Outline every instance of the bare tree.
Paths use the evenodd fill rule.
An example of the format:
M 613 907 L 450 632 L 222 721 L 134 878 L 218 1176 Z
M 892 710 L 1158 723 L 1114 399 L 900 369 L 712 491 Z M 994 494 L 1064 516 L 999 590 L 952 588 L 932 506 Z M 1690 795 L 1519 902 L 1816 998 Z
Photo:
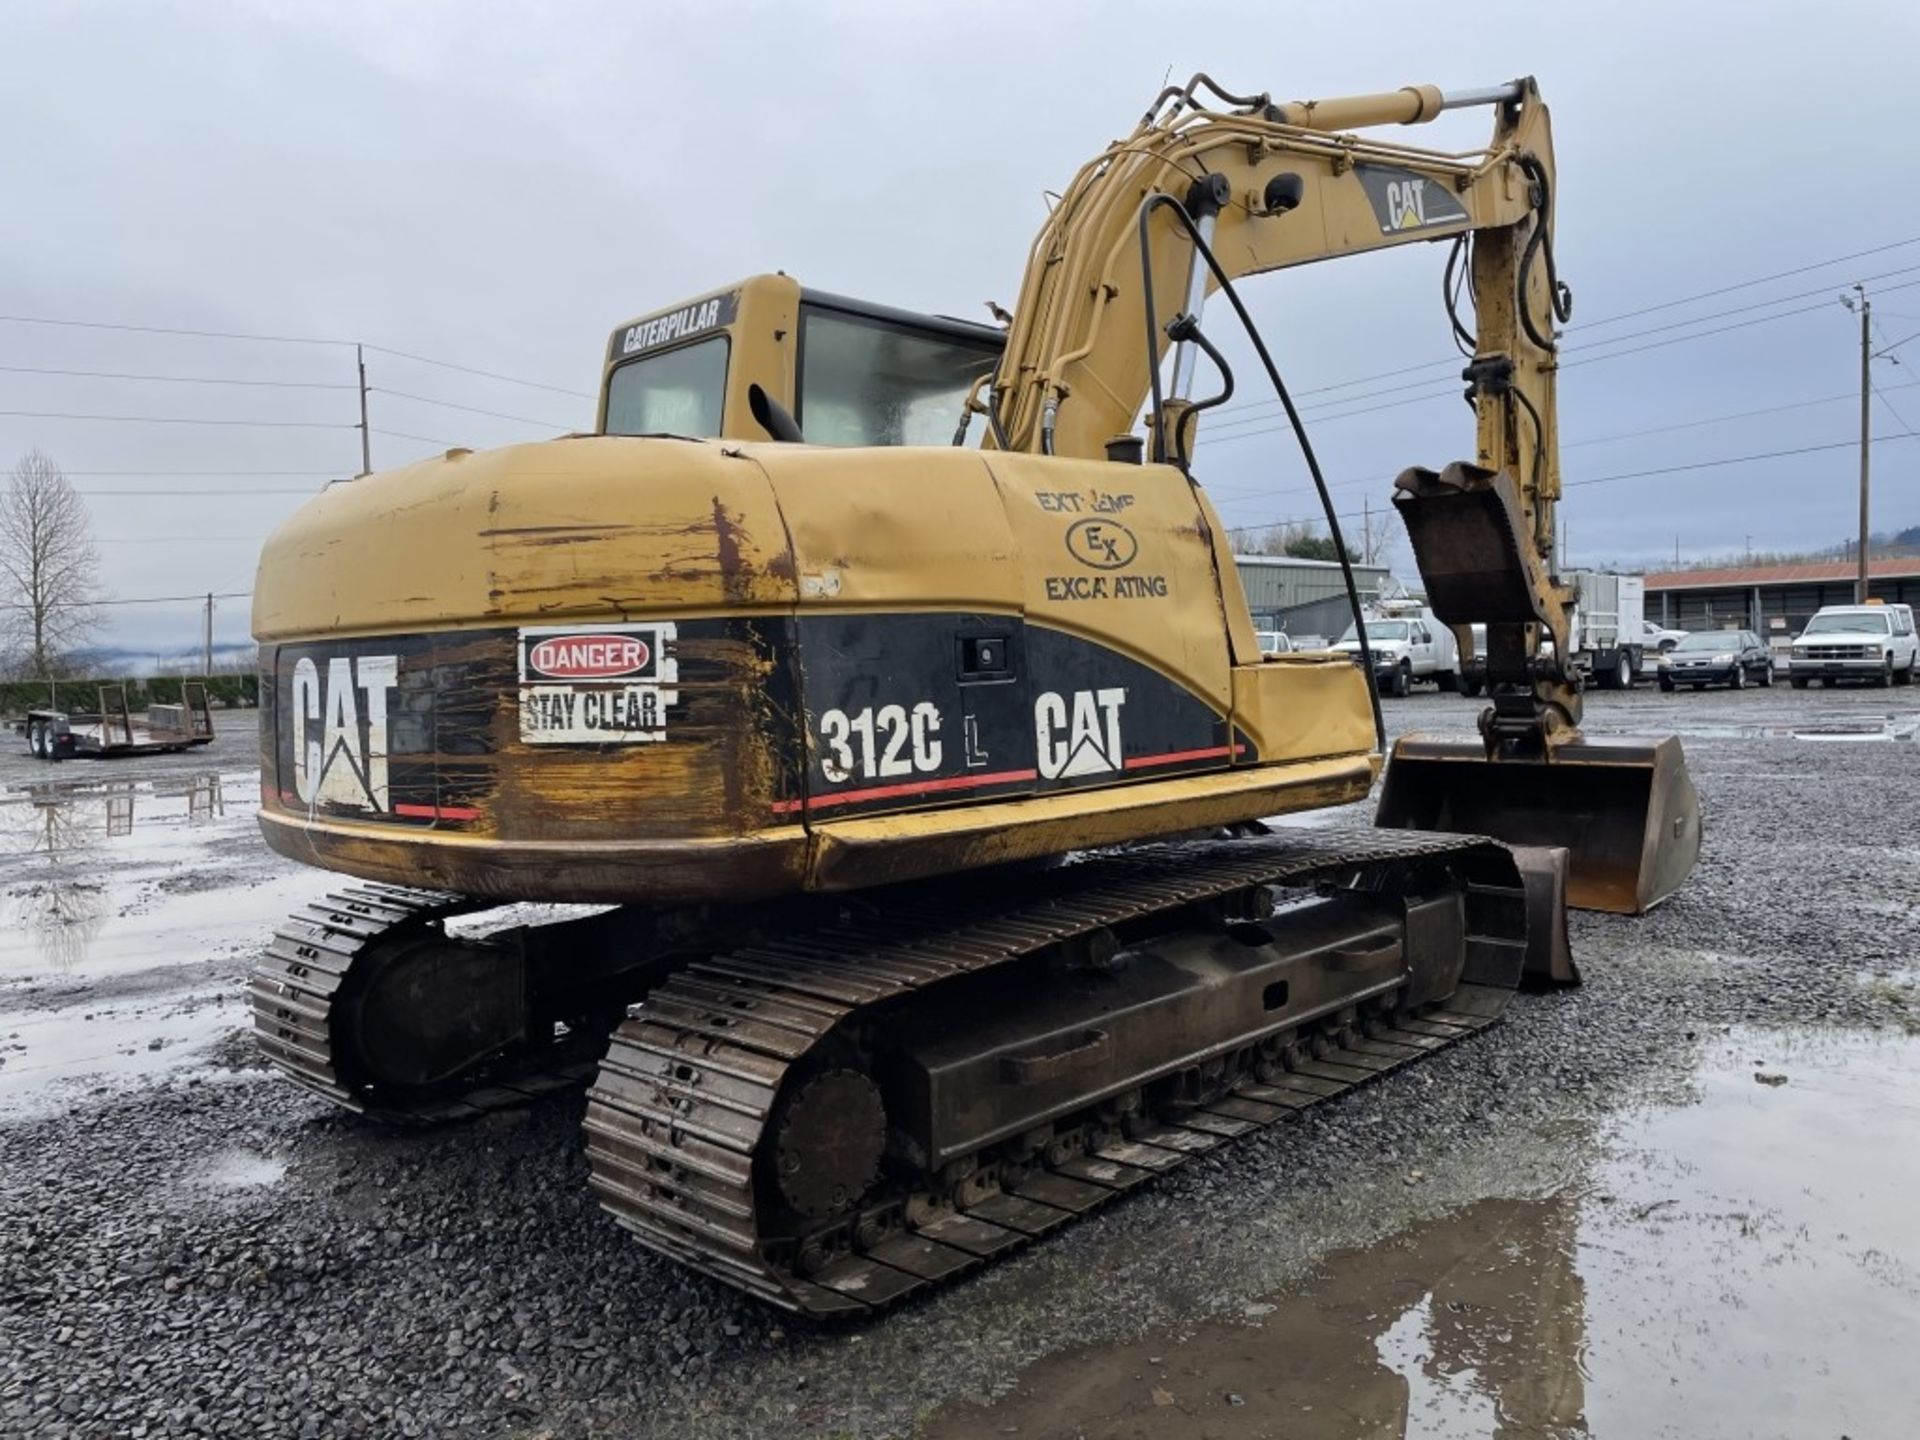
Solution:
M 1366 563 L 1390 567 L 1400 532 L 1400 519 L 1397 511 L 1389 507 L 1380 509 L 1370 509 L 1362 515 L 1361 554 Z
M 0 501 L 0 578 L 11 592 L 0 597 L 0 624 L 21 673 L 35 679 L 55 675 L 64 657 L 87 638 L 97 626 L 98 565 L 86 503 L 51 458 L 34 448 L 17 462 Z

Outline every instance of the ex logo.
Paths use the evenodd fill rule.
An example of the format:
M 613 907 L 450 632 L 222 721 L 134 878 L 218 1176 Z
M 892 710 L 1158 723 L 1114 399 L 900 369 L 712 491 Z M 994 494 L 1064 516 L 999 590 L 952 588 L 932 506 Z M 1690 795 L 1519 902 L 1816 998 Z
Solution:
M 1087 566 L 1101 570 L 1121 569 L 1133 562 L 1138 552 L 1138 543 L 1132 532 L 1118 521 L 1104 518 L 1082 519 L 1070 526 L 1066 533 L 1065 544 L 1074 559 Z

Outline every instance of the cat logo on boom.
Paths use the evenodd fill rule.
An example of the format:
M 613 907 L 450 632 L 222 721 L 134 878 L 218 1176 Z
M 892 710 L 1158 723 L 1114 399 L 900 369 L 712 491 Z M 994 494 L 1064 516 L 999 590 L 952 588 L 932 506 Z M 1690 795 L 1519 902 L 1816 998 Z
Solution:
M 1419 230 L 1469 220 L 1468 212 L 1456 196 L 1443 184 L 1404 167 L 1362 163 L 1354 167 L 1384 235 Z
M 1124 767 L 1119 713 L 1126 700 L 1125 688 L 1074 691 L 1069 698 L 1056 692 L 1045 692 L 1036 699 L 1034 710 L 1038 770 L 1048 780 L 1119 772 Z

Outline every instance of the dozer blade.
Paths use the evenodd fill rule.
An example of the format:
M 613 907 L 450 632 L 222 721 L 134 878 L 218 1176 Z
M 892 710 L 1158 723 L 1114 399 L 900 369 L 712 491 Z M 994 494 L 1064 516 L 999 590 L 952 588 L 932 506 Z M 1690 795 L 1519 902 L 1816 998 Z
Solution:
M 1382 827 L 1487 835 L 1517 846 L 1564 846 L 1569 852 L 1567 903 L 1576 908 L 1627 914 L 1644 913 L 1683 884 L 1697 860 L 1701 840 L 1698 802 L 1677 736 L 1653 741 L 1630 738 L 1586 738 L 1557 745 L 1549 758 L 1488 759 L 1482 744 L 1407 736 L 1394 744 L 1374 822 Z

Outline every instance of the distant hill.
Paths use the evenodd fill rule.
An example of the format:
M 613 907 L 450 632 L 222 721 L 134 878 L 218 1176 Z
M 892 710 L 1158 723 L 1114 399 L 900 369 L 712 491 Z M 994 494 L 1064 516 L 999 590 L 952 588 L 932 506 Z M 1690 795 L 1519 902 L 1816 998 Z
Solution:
M 94 646 L 75 652 L 69 663 L 84 673 L 104 676 L 143 678 L 169 674 L 200 673 L 204 665 L 204 651 L 199 645 L 164 649 L 132 646 Z M 256 647 L 251 644 L 220 643 L 214 646 L 212 656 L 215 674 L 254 669 Z

